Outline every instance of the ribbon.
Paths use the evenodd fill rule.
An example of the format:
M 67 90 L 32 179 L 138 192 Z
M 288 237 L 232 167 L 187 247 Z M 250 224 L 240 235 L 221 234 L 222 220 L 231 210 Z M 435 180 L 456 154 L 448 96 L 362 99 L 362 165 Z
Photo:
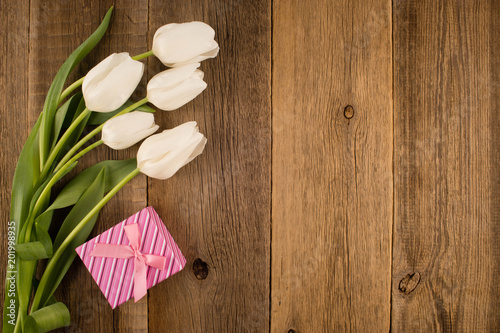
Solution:
M 141 234 L 138 223 L 128 225 L 124 226 L 125 233 L 130 242 L 130 245 L 105 244 L 99 243 L 95 244 L 95 247 L 90 254 L 90 256 L 101 257 L 106 257 L 122 259 L 129 259 L 134 258 L 134 300 L 136 302 L 146 295 L 147 291 L 147 281 L 146 277 L 147 273 L 147 265 L 162 270 L 165 268 L 167 258 L 165 256 L 150 254 L 145 254 L 140 251 L 141 245 Z

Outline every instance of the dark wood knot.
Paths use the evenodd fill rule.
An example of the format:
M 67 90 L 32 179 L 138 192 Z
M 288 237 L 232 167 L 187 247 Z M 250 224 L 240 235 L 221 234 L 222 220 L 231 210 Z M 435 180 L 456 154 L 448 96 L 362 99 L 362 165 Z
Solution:
M 399 291 L 407 295 L 413 292 L 414 289 L 416 288 L 420 281 L 421 277 L 419 273 L 415 272 L 411 274 L 407 274 L 400 282 L 398 287 Z
M 354 114 L 354 109 L 351 105 L 347 105 L 344 109 L 344 115 L 346 119 L 350 119 L 353 118 Z
M 299 333 L 294 329 L 290 329 L 289 328 L 288 333 Z
M 202 280 L 206 279 L 208 275 L 209 270 L 208 268 L 208 264 L 199 258 L 197 258 L 193 263 L 192 270 L 197 279 Z

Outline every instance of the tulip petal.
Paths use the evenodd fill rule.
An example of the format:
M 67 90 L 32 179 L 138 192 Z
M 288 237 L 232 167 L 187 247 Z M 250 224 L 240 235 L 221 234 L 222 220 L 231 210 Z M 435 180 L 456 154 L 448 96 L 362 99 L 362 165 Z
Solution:
M 119 150 L 128 148 L 157 131 L 159 126 L 154 123 L 154 114 L 136 111 L 116 117 L 109 120 L 104 124 L 102 131 L 102 141 L 108 146 L 113 149 Z
M 201 133 L 197 133 L 188 140 L 182 148 L 173 150 L 168 152 L 160 158 L 155 160 L 146 161 L 140 166 L 141 172 L 151 177 L 158 179 L 166 179 L 171 177 L 182 167 L 197 156 L 199 153 L 192 158 L 191 157 L 194 150 L 200 146 L 200 142 L 206 141 L 204 137 Z M 197 150 L 201 153 L 201 151 Z
M 200 67 L 200 63 L 195 63 L 191 64 L 188 64 L 184 66 L 163 71 L 155 75 L 148 83 L 147 88 L 148 90 L 160 88 L 167 89 L 175 86 L 192 76 L 196 72 L 198 67 Z
M 193 22 L 178 24 L 168 24 L 162 27 L 157 30 L 153 39 L 153 52 L 162 62 L 168 66 L 175 66 L 178 62 L 183 64 L 200 61 L 196 59 L 203 60 L 216 55 L 212 52 L 218 48 L 218 44 L 214 41 L 215 31 L 208 25 L 202 22 Z M 204 58 L 197 58 L 203 54 L 209 55 Z
M 184 164 L 185 165 L 192 161 L 195 158 L 202 153 L 207 142 L 207 140 L 204 136 L 203 138 L 194 148 L 191 152 L 190 156 L 189 157 Z
M 165 89 L 159 88 L 148 91 L 148 100 L 153 104 L 159 108 L 166 111 L 171 111 L 177 109 L 192 100 L 200 94 L 206 89 L 207 85 L 202 79 L 195 75 L 195 76 L 185 80 L 176 86 L 170 89 Z
M 82 85 L 82 90 L 87 108 L 93 111 L 100 112 L 109 112 L 118 108 L 126 102 L 138 85 L 143 75 L 144 66 L 141 62 L 133 60 L 128 53 L 115 53 L 105 59 L 91 70 L 89 72 L 85 78 Z
M 218 44 L 214 41 L 213 40 L 214 45 L 213 49 L 209 51 L 199 55 L 196 57 L 191 59 L 184 62 L 180 62 L 168 64 L 164 64 L 167 66 L 175 68 L 181 66 L 183 66 L 190 63 L 199 62 L 210 58 L 214 58 L 218 55 L 219 49 L 219 48 Z
M 172 129 L 165 130 L 161 133 L 152 136 L 146 139 L 140 147 L 137 155 L 138 165 L 140 165 L 141 161 L 152 160 L 160 156 L 160 158 L 168 152 L 182 147 L 185 143 L 193 134 L 198 132 L 197 122 L 191 121 L 180 125 Z
M 138 166 L 143 173 L 151 177 L 159 179 L 165 179 L 170 177 L 176 173 L 180 168 L 191 161 L 202 152 L 207 140 L 198 130 L 196 122 L 188 122 L 177 127 L 152 136 L 144 141 L 139 150 L 137 156 L 137 160 Z

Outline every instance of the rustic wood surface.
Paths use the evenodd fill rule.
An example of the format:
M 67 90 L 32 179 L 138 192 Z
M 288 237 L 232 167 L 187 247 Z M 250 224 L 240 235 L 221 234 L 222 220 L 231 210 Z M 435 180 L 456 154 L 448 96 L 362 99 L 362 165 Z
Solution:
M 188 260 L 185 269 L 149 291 L 148 296 L 138 303 L 129 302 L 112 311 L 83 265 L 76 260 L 56 296 L 70 308 L 72 325 L 61 332 L 381 332 L 500 332 L 500 171 L 500 77 L 500 1 L 403 0 L 225 1 L 138 0 L 0 1 L 2 41 L 0 51 L 0 176 L 0 258 L 6 258 L 6 223 L 9 215 L 11 180 L 20 150 L 42 107 L 47 88 L 62 62 L 98 25 L 110 5 L 116 8 L 107 36 L 70 77 L 76 80 L 111 52 L 138 54 L 149 50 L 155 30 L 165 23 L 200 20 L 213 26 L 221 49 L 218 58 L 202 62 L 208 87 L 200 97 L 177 111 L 156 113 L 156 122 L 167 128 L 194 119 L 209 139 L 205 153 L 165 182 L 140 176 L 124 188 L 102 211 L 93 236 L 150 204 L 157 210 Z M 138 146 L 118 153 L 104 147 L 91 153 L 79 170 L 99 160 L 134 157 Z M 147 73 L 134 98 L 143 97 L 146 80 L 164 68 L 157 59 L 146 59 Z M 5 277 L 5 267 L 1 263 L 0 274 Z
M 290 329 L 312 332 L 342 331 L 365 332 L 374 327 L 382 331 L 388 331 L 390 322 L 391 249 L 393 191 L 392 184 L 392 94 L 391 1 L 319 1 L 313 4 L 299 0 L 293 1 L 275 1 L 273 16 L 273 111 L 272 218 L 271 331 L 284 332 Z
M 394 53 L 394 223 L 392 299 L 393 303 L 392 326 L 395 331 L 500 332 L 500 285 L 497 280 L 500 261 L 500 233 L 499 132 L 500 128 L 499 83 L 500 3 L 496 1 L 429 1 L 409 2 L 399 1 L 393 9 Z

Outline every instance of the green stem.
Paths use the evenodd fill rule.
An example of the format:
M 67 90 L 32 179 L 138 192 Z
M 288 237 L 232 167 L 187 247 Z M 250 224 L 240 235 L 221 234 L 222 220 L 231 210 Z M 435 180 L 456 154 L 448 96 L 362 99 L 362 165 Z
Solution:
M 103 143 L 103 141 L 99 140 L 81 151 L 62 166 L 52 177 L 39 196 L 29 217 L 24 242 L 30 242 L 31 235 L 35 218 L 37 215 L 50 192 L 53 186 L 62 176 L 67 169 L 69 167 L 76 161 L 81 157 L 91 150 Z
M 153 51 L 151 49 L 150 51 L 137 55 L 131 58 L 135 60 L 140 60 L 148 57 L 153 55 Z
M 53 186 L 62 176 L 69 167 L 85 154 L 103 143 L 103 141 L 99 140 L 81 151 L 67 162 L 64 166 L 61 167 L 59 171 L 52 175 L 48 184 L 47 184 L 38 198 L 29 217 L 27 222 L 28 224 L 25 236 L 25 242 L 30 242 L 30 240 L 33 228 L 33 223 L 47 196 L 50 195 L 50 191 Z M 21 332 L 23 324 L 28 308 L 28 304 L 22 305 L 20 304 L 18 312 L 18 320 L 17 320 L 14 332 Z M 32 276 L 35 272 L 36 262 L 33 262 L 32 273 L 27 275 Z M 27 272 L 23 270 L 23 271 L 19 273 L 27 274 Z M 28 286 L 23 284 L 22 288 Z M 31 283 L 29 288 L 31 291 Z M 27 265 L 22 267 L 27 268 Z M 21 286 L 17 287 L 21 289 Z
M 117 192 L 140 172 L 139 168 L 137 168 L 126 176 L 83 218 L 62 243 L 50 259 L 41 279 L 33 300 L 33 303 L 31 309 L 31 313 L 39 309 L 42 295 L 52 272 L 58 260 L 62 255 L 65 250 L 84 227 Z
M 47 159 L 39 178 L 44 179 L 47 175 L 49 171 L 52 164 L 60 151 L 73 132 L 77 127 L 85 118 L 90 112 L 89 108 L 85 108 L 82 112 L 71 124 L 59 140 Z
M 26 316 L 28 315 L 29 303 L 33 288 L 33 277 L 35 274 L 38 261 L 25 261 L 19 258 L 18 262 L 16 266 L 18 274 L 17 287 L 17 291 L 19 296 L 18 321 L 15 326 L 20 325 L 21 329 L 23 328 L 25 321 Z M 20 328 L 15 328 L 18 330 Z
M 80 86 L 81 86 L 85 77 L 82 77 L 69 86 L 61 93 L 58 103 L 59 104 L 76 89 Z
M 88 141 L 101 131 L 104 125 L 102 124 L 96 128 L 79 141 L 75 146 L 70 149 L 56 167 L 55 170 L 56 171 L 64 165 L 71 157 L 81 147 Z M 148 98 L 144 98 L 118 113 L 114 116 L 111 119 L 134 110 L 140 106 L 148 102 Z
M 59 171 L 63 171 L 65 170 L 72 164 L 77 160 L 88 152 L 96 147 L 97 147 L 103 143 L 103 140 L 99 140 L 94 143 L 86 148 L 82 150 L 62 166 Z
M 14 329 L 13 333 L 22 333 L 22 325 L 25 316 L 20 315 L 23 314 L 19 310 L 17 315 L 18 315 Z

